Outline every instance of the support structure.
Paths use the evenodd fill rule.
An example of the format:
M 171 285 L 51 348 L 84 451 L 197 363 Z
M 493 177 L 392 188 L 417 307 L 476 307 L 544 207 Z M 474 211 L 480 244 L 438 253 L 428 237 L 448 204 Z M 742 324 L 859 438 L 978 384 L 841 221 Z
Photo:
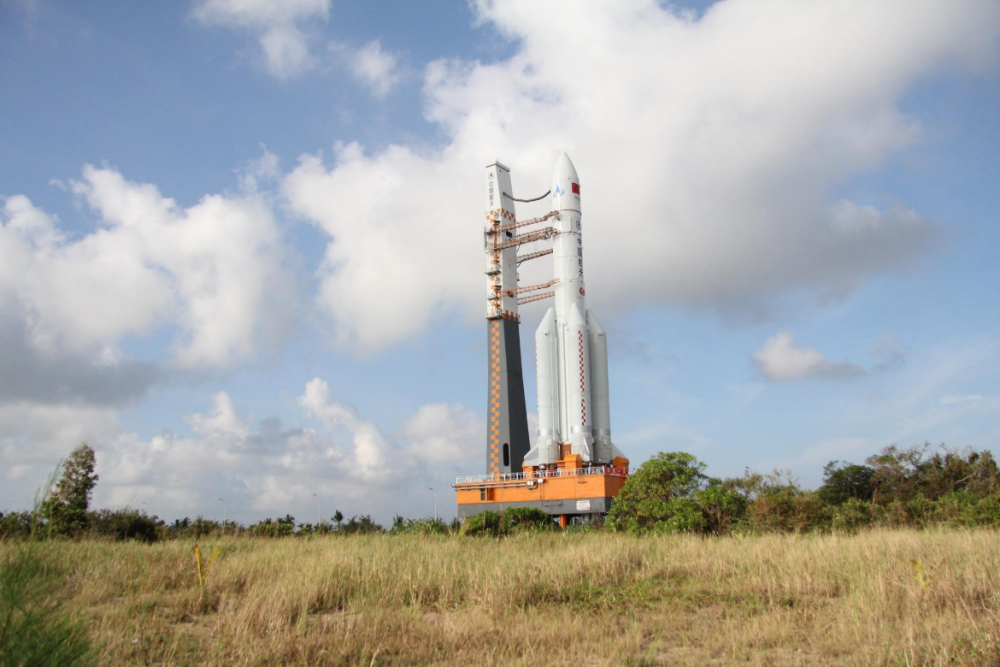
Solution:
M 487 413 L 487 470 L 492 476 L 521 472 L 523 461 L 530 448 L 520 346 L 517 288 L 517 265 L 515 233 L 507 224 L 515 220 L 514 201 L 510 198 L 511 186 L 509 169 L 497 162 L 487 167 L 486 188 L 487 210 L 484 234 L 486 257 L 487 291 L 488 392 Z

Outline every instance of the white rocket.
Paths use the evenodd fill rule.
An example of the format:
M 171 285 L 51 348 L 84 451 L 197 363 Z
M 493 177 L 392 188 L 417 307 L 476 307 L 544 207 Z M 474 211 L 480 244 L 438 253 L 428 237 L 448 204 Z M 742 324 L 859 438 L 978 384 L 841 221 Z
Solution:
M 586 308 L 582 244 L 582 221 L 579 177 L 569 157 L 564 153 L 558 161 L 552 177 L 551 196 L 555 233 L 553 238 L 554 292 L 555 307 L 549 308 L 535 334 L 538 413 L 538 435 L 536 444 L 524 460 L 524 465 L 548 466 L 563 458 L 559 445 L 571 445 L 569 453 L 580 455 L 584 462 L 609 463 L 622 453 L 611 442 L 607 346 L 606 333 L 594 314 Z

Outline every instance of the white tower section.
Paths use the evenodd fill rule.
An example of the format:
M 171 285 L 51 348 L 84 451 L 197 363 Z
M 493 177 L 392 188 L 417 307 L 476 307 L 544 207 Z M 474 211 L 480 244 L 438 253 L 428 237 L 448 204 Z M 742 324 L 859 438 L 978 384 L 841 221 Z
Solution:
M 579 177 L 569 157 L 563 153 L 555 167 L 551 184 L 551 198 L 555 235 L 553 239 L 554 307 L 549 309 L 536 332 L 536 362 L 538 405 L 538 438 L 536 446 L 525 459 L 525 465 L 551 465 L 563 457 L 561 446 L 569 445 L 569 453 L 578 455 L 586 462 L 608 463 L 621 454 L 611 443 L 606 334 L 594 315 L 587 310 L 583 265 L 582 214 Z
M 513 293 L 517 286 L 517 248 L 513 246 L 500 249 L 496 249 L 514 238 L 514 231 L 497 231 L 502 224 L 515 222 L 514 202 L 502 194 L 512 192 L 509 169 L 497 161 L 487 167 L 485 239 L 487 260 L 487 319 L 504 318 L 517 320 L 518 300 Z

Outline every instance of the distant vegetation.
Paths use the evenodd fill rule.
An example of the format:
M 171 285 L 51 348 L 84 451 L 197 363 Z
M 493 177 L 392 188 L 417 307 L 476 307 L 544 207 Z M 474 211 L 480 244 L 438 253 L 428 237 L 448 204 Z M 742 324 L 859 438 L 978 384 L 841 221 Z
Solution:
M 823 484 L 816 490 L 802 489 L 788 470 L 763 474 L 747 471 L 742 477 L 721 479 L 706 475 L 706 465 L 685 452 L 659 453 L 634 470 L 606 520 L 572 530 L 605 530 L 634 534 L 682 532 L 709 535 L 821 532 L 850 532 L 869 527 L 925 527 L 935 523 L 959 526 L 1000 526 L 1000 471 L 990 451 L 941 447 L 934 451 L 926 445 L 902 449 L 892 445 L 860 464 L 833 460 L 824 469 Z M 449 524 L 437 519 L 409 519 L 396 515 L 388 530 L 367 515 L 345 518 L 339 510 L 329 520 L 319 524 L 299 523 L 291 515 L 247 525 L 197 516 L 166 522 L 132 507 L 90 511 L 89 500 L 97 479 L 93 449 L 83 444 L 66 461 L 60 481 L 38 511 L 0 513 L 0 538 L 47 537 L 97 537 L 148 542 L 174 538 L 199 538 L 224 535 L 269 538 L 331 534 L 341 536 L 376 533 L 492 536 L 551 529 L 552 519 L 535 510 L 519 509 L 483 513 L 461 525 L 456 519 Z
M 892 446 L 867 459 L 864 466 L 835 460 L 825 466 L 822 487 L 813 491 L 799 488 L 790 472 L 778 471 L 765 475 L 748 471 L 741 478 L 717 479 L 705 475 L 705 465 L 687 453 L 661 453 L 644 463 L 631 475 L 606 520 L 608 529 L 636 534 L 684 532 L 708 534 L 853 531 L 870 526 L 922 528 L 935 523 L 962 526 L 1000 526 L 1000 471 L 990 451 L 958 450 L 943 447 L 931 453 L 929 445 L 903 449 Z

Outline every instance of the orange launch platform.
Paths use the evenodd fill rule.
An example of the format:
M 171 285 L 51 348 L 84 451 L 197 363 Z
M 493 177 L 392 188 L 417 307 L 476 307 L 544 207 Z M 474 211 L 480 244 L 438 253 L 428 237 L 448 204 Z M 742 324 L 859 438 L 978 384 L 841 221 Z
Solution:
M 558 462 L 556 466 L 545 469 L 526 467 L 523 473 L 502 473 L 458 478 L 453 486 L 456 490 L 459 517 L 466 518 L 484 511 L 500 511 L 505 508 L 518 507 L 533 507 L 559 517 L 561 525 L 565 526 L 576 516 L 605 515 L 610 509 L 612 499 L 616 497 L 627 479 L 629 462 L 623 458 L 617 458 L 609 465 L 585 466 L 578 455 L 569 455 Z

